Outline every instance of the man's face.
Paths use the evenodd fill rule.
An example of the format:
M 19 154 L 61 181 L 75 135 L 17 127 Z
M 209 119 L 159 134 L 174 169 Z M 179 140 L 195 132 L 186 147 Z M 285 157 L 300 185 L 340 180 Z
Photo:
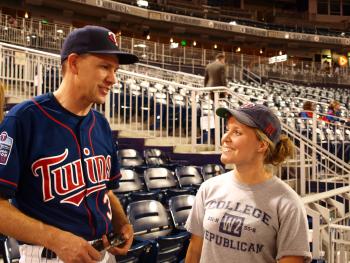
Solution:
M 85 102 L 90 103 L 94 103 L 101 104 L 105 102 L 107 96 L 112 85 L 116 83 L 116 72 L 119 67 L 118 58 L 114 55 L 96 55 L 88 54 L 80 56 L 77 60 L 77 71 L 76 78 L 79 89 L 78 91 Z

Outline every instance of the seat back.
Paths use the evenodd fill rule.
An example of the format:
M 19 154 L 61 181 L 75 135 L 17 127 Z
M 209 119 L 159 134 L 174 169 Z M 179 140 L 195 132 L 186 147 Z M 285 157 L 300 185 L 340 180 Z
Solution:
M 188 186 L 195 186 L 199 185 L 203 182 L 203 178 L 202 177 L 196 168 L 192 166 L 182 166 L 184 167 L 180 167 L 176 168 L 175 173 L 181 187 Z
M 222 165 L 216 164 L 207 164 L 203 166 L 202 167 L 202 175 L 204 180 L 206 180 L 210 179 L 210 178 L 224 173 L 225 171 Z
M 160 202 L 153 200 L 144 200 L 135 202 L 129 204 L 127 208 L 127 214 L 131 224 L 132 224 L 135 232 L 135 234 L 142 236 L 145 239 L 155 239 L 160 236 L 165 236 L 172 232 L 171 223 L 166 210 L 164 206 Z
M 151 149 L 145 149 L 144 151 L 144 155 L 145 161 L 148 166 L 158 166 L 165 165 L 169 163 L 169 160 L 165 153 L 160 150 L 160 149 L 153 148 Z
M 174 196 L 169 199 L 169 208 L 170 212 L 175 228 L 181 229 L 182 230 L 183 229 L 194 202 L 196 196 L 192 195 L 180 195 L 178 196 Z
M 171 171 L 165 168 L 159 167 L 155 167 L 157 168 L 149 168 L 144 171 L 144 177 L 146 186 L 148 190 L 160 189 L 164 189 L 173 188 L 177 186 L 177 183 L 173 174 Z
M 129 169 L 121 169 L 121 173 L 122 177 L 120 179 L 119 184 L 119 188 L 115 190 L 114 189 L 114 193 L 119 194 L 123 194 L 130 193 L 135 191 L 139 191 L 143 189 L 143 186 L 138 174 L 134 171 Z
M 118 151 L 118 159 L 121 167 L 134 167 L 143 165 L 144 163 L 143 159 L 138 151 L 134 149 L 123 149 Z

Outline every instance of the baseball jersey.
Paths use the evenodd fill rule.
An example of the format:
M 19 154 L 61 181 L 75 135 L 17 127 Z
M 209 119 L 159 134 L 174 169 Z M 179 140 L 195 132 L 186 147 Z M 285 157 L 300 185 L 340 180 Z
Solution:
M 304 207 L 298 195 L 286 184 L 276 177 L 255 185 L 248 185 L 237 182 L 232 171 L 212 178 L 203 183 L 198 192 L 193 206 L 185 226 L 188 231 L 203 238 L 203 243 L 200 262 L 205 263 L 242 262 L 267 263 L 273 263 L 285 256 L 303 256 L 306 262 L 311 261 L 311 257 L 307 235 L 308 229 Z
M 64 109 L 58 102 L 51 92 L 34 98 L 17 105 L 8 113 L 0 126 L 0 192 L 13 200 L 13 204 L 26 215 L 75 234 L 89 240 L 100 238 L 104 234 L 112 231 L 110 202 L 107 194 L 108 190 L 118 188 L 120 176 L 115 146 L 113 142 L 111 129 L 107 121 L 101 114 L 94 110 L 90 110 L 86 116 L 78 116 Z

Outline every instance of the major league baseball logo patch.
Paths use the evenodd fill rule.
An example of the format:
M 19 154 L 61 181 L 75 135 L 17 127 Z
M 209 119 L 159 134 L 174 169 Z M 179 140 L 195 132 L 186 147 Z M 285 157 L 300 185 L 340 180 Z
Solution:
M 13 143 L 13 138 L 9 137 L 6 131 L 3 131 L 0 135 L 0 164 L 2 165 L 6 165 L 11 152 L 12 147 Z

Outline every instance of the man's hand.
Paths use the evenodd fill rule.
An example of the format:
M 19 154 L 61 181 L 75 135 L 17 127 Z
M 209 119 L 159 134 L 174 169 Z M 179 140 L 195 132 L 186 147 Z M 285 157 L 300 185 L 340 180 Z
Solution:
M 132 244 L 133 240 L 134 233 L 133 228 L 131 224 L 126 224 L 121 227 L 120 232 L 121 237 L 125 240 L 125 242 L 119 246 L 112 247 L 107 251 L 114 255 L 126 255 Z M 108 247 L 110 245 L 106 236 L 104 235 L 102 238 L 103 242 L 105 247 Z
M 100 253 L 90 245 L 87 241 L 82 238 L 72 234 L 68 232 L 62 232 L 54 238 L 50 243 L 49 249 L 53 250 L 56 254 L 60 260 L 66 263 L 90 263 L 99 261 L 102 259 Z

